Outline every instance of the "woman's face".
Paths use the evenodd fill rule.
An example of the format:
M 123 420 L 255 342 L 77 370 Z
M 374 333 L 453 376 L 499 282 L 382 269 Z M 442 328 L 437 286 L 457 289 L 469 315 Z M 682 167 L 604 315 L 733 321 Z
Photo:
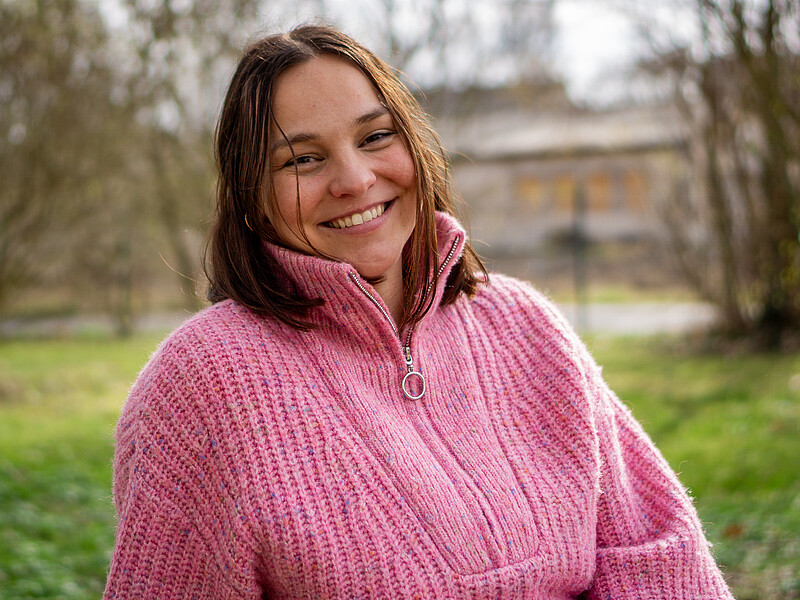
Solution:
M 364 277 L 402 276 L 401 253 L 416 224 L 416 181 L 412 157 L 396 129 L 392 116 L 379 99 L 374 87 L 359 69 L 343 59 L 323 55 L 285 71 L 277 80 L 273 103 L 274 117 L 283 134 L 273 123 L 271 133 L 270 169 L 274 190 L 274 206 L 280 214 L 270 214 L 270 220 L 284 244 L 297 249 L 309 250 L 297 227 L 298 192 L 301 223 L 309 241 L 318 251 L 350 264 Z

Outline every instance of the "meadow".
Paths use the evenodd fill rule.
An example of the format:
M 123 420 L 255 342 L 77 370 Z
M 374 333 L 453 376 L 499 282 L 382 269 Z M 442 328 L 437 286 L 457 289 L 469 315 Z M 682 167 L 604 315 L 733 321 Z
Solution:
M 800 354 L 767 354 L 723 357 L 698 353 L 681 341 L 656 338 L 596 338 L 588 342 L 610 385 L 633 410 L 691 492 L 718 559 L 738 600 L 784 600 L 800 598 Z M 130 383 L 158 342 L 159 336 L 141 335 L 124 340 L 85 336 L 71 339 L 0 341 L 0 595 L 7 600 L 35 598 L 71 599 L 100 597 L 113 541 L 114 517 L 110 491 L 113 427 Z

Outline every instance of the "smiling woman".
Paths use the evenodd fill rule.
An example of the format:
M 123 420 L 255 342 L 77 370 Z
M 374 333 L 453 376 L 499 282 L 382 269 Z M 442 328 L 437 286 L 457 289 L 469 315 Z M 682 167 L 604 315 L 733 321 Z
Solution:
M 243 56 L 228 91 L 217 130 L 217 158 L 220 172 L 217 214 L 210 237 L 210 298 L 213 302 L 229 298 L 257 312 L 274 316 L 292 327 L 308 328 L 310 312 L 321 299 L 300 294 L 274 253 L 263 242 L 333 259 L 358 262 L 356 269 L 365 280 L 379 288 L 400 330 L 420 320 L 431 307 L 437 268 L 436 213 L 453 214 L 456 195 L 452 187 L 449 164 L 417 101 L 395 76 L 391 68 L 364 47 L 337 31 L 306 26 L 286 35 L 268 37 L 252 45 Z M 454 302 L 462 293 L 473 294 L 486 271 L 469 243 L 465 243 L 462 258 L 453 268 L 443 299 L 444 305 Z M 363 223 L 355 229 L 346 226 L 371 214 L 377 209 L 374 235 Z M 410 215 L 411 222 L 400 225 Z
M 396 322 L 402 321 L 402 251 L 414 230 L 417 210 L 415 173 L 413 160 L 388 108 L 382 103 L 374 87 L 361 70 L 348 61 L 330 56 L 321 56 L 288 70 L 276 80 L 271 138 L 277 140 L 272 146 L 269 165 L 272 175 L 274 213 L 269 218 L 281 240 L 289 247 L 318 254 L 352 264 L 363 278 L 376 280 L 375 289 L 388 305 Z
M 217 133 L 218 205 L 210 242 L 210 297 L 214 302 L 168 337 L 141 373 L 118 420 L 113 492 L 120 522 L 104 598 L 288 599 L 447 598 L 456 600 L 606 598 L 731 599 L 690 501 L 673 472 L 626 409 L 604 383 L 597 365 L 551 304 L 527 284 L 494 274 L 489 278 L 452 213 L 454 198 L 446 158 L 418 105 L 385 64 L 362 46 L 332 28 L 308 26 L 258 41 L 245 52 L 228 90 Z

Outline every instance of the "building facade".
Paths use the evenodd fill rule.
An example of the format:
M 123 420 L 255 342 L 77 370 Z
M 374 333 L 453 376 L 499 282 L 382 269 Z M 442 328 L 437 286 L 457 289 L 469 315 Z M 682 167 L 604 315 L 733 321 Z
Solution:
M 533 278 L 549 247 L 564 248 L 564 242 L 578 238 L 588 243 L 635 243 L 666 239 L 666 232 L 659 217 L 660 206 L 676 193 L 685 174 L 686 129 L 674 107 L 641 107 L 601 111 L 582 109 L 571 104 L 560 84 L 547 82 L 493 90 L 468 90 L 443 101 L 441 92 L 430 94 L 425 100 L 453 163 L 455 180 L 468 208 L 472 235 L 484 256 L 517 275 Z

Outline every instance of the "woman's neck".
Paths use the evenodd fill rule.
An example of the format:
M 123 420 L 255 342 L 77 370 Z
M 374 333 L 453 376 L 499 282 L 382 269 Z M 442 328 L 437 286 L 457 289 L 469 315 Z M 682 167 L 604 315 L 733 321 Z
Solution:
M 402 320 L 403 314 L 403 284 L 402 261 L 398 260 L 387 272 L 382 280 L 373 286 L 378 294 L 387 306 L 394 321 L 397 325 Z

